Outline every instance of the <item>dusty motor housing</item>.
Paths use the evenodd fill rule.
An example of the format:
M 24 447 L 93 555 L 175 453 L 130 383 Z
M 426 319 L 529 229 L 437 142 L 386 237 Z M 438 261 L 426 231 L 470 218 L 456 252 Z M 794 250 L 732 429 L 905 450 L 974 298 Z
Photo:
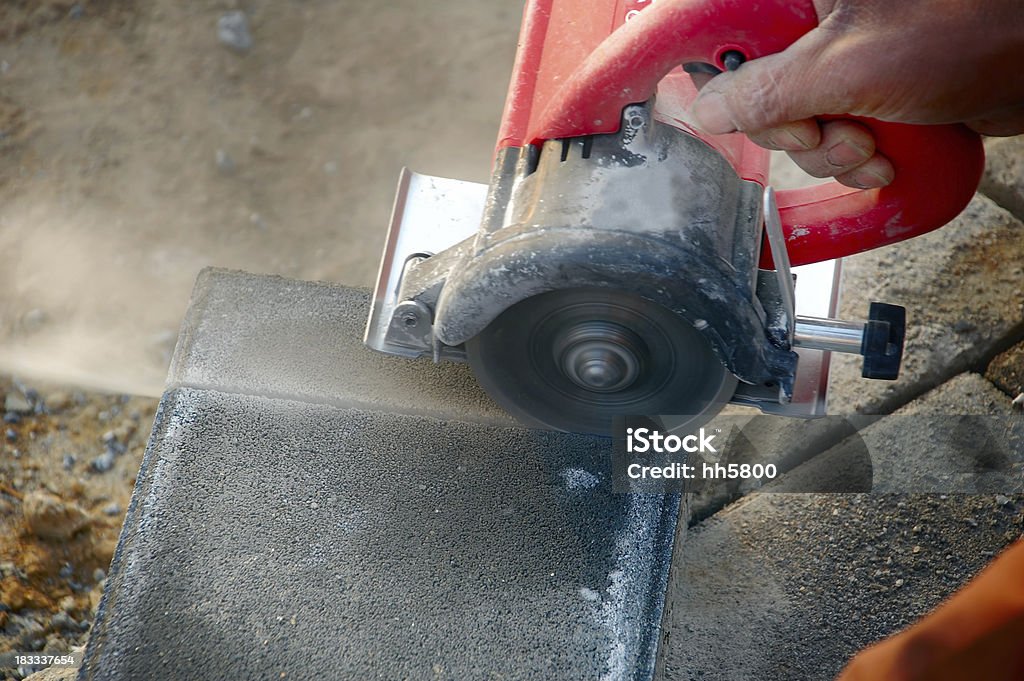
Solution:
M 704 142 L 672 126 L 654 120 L 650 104 L 626 106 L 617 133 L 548 141 L 542 145 L 501 149 L 477 230 L 465 237 L 444 250 L 396 248 L 403 222 L 393 221 L 366 337 L 369 347 L 392 354 L 463 360 L 463 345 L 514 304 L 546 292 L 587 287 L 630 292 L 666 308 L 699 331 L 723 366 L 740 381 L 732 400 L 771 412 L 818 416 L 824 408 L 803 412 L 789 408 L 797 367 L 801 330 L 807 346 L 862 353 L 866 338 L 884 336 L 883 353 L 896 354 L 896 367 L 902 347 L 902 321 L 894 317 L 865 324 L 795 318 L 791 278 L 757 268 L 764 228 L 763 187 L 741 178 L 723 157 Z M 444 230 L 443 211 L 433 216 L 438 231 Z M 429 232 L 432 226 L 418 220 L 414 231 Z M 401 189 L 395 215 L 405 209 Z

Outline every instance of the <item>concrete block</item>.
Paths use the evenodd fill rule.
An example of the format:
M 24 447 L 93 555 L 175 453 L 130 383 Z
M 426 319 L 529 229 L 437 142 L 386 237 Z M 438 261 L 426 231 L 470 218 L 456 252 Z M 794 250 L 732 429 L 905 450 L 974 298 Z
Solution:
M 1024 261 L 1024 225 L 988 198 L 978 195 L 955 221 L 935 232 L 895 245 L 845 259 L 841 309 L 843 318 L 865 318 L 869 302 L 875 300 L 904 305 L 909 310 L 905 361 L 900 379 L 891 382 L 860 379 L 860 359 L 852 356 L 833 355 L 830 406 L 831 413 L 888 413 L 952 377 L 987 361 L 1007 340 L 1024 331 L 1024 322 L 1021 265 Z
M 1020 218 L 1024 220 L 1024 136 L 986 140 L 986 168 L 979 190 L 997 203 Z
M 685 548 L 674 563 L 665 621 L 664 664 L 666 681 L 739 681 L 769 679 L 776 681 L 830 681 L 857 650 L 909 625 L 962 585 L 999 551 L 1022 534 L 1024 499 L 985 496 L 760 494 L 747 498 L 688 531 Z
M 379 358 L 361 345 L 361 320 L 366 317 L 366 292 L 334 286 L 210 270 L 200 282 L 181 336 L 169 388 L 160 406 L 81 670 L 80 680 L 328 678 L 333 679 L 649 679 L 653 674 L 667 579 L 680 509 L 680 496 L 612 495 L 610 440 L 497 425 L 496 411 L 457 367 Z

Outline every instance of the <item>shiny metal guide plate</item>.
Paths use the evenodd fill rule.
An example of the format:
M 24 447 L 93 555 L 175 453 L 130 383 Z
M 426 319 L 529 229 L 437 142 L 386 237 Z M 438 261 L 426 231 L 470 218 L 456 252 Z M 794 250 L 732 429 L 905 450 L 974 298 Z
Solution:
M 369 347 L 382 352 L 416 358 L 423 353 L 409 348 L 387 343 L 386 335 L 395 306 L 399 303 L 400 286 L 405 264 L 411 256 L 436 254 L 474 235 L 479 228 L 488 189 L 486 184 L 422 175 L 403 167 L 401 174 L 377 281 L 364 340 Z

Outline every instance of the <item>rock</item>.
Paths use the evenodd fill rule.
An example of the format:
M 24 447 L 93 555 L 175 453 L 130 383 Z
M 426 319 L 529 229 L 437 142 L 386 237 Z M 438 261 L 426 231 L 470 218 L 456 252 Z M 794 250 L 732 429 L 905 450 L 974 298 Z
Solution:
M 69 629 L 78 629 L 78 623 L 65 612 L 59 612 L 54 615 L 50 622 L 50 629 L 57 631 L 61 631 Z
M 108 449 L 108 450 L 93 460 L 91 466 L 94 471 L 100 473 L 104 473 L 108 471 L 113 467 L 115 456 L 114 452 Z
M 1011 137 L 989 141 L 986 145 L 986 170 L 979 189 L 1000 205 L 1019 216 L 1024 216 L 1024 137 Z
M 239 53 L 247 52 L 254 45 L 250 30 L 247 15 L 242 11 L 236 10 L 225 13 L 218 19 L 217 28 L 218 39 L 223 45 Z
M 224 175 L 229 176 L 234 174 L 236 170 L 236 165 L 234 160 L 228 152 L 222 149 L 218 149 L 215 154 L 216 164 L 219 171 Z
M 77 505 L 45 492 L 34 491 L 27 494 L 23 500 L 22 509 L 28 528 L 37 536 L 44 539 L 67 539 L 90 524 L 90 519 L 87 513 Z
M 58 412 L 62 411 L 71 405 L 72 401 L 71 395 L 64 391 L 55 391 L 46 395 L 44 399 L 44 403 L 47 409 L 52 413 Z
M 10 428 L 6 428 L 5 435 L 6 439 L 10 442 L 15 442 L 17 439 L 17 432 Z
M 1024 341 L 1003 352 L 991 361 L 985 371 L 985 377 L 993 383 L 1001 390 L 1009 395 L 1014 396 L 1024 391 Z
M 24 414 L 33 412 L 33 406 L 31 402 L 26 396 L 15 390 L 13 390 L 6 395 L 4 405 L 5 411 L 17 414 Z
M 116 516 L 120 514 L 121 510 L 120 506 L 116 503 L 112 503 L 103 508 L 103 513 L 108 516 Z
M 137 425 L 132 419 L 124 419 L 119 426 L 112 431 L 114 438 L 120 442 L 126 444 L 131 437 L 137 430 Z
M 51 667 L 32 674 L 24 679 L 26 681 L 75 681 L 79 669 L 75 667 Z

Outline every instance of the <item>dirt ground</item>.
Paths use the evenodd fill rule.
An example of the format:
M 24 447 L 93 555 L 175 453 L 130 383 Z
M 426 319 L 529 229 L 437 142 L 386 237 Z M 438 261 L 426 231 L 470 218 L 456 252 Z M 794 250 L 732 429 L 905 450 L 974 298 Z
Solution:
M 364 286 L 372 284 L 400 167 L 483 182 L 486 178 L 514 50 L 521 8 L 520 2 L 456 0 L 441 4 L 396 0 L 385 4 L 334 0 L 82 0 L 4 0 L 0 5 L 0 406 L 0 650 L 62 650 L 84 641 L 131 492 L 176 334 L 195 276 L 203 266 L 214 265 Z M 218 20 L 238 9 L 248 18 L 251 46 L 219 37 Z M 0 668 L 0 678 L 22 678 L 17 670 Z
M 0 288 L 0 370 L 158 396 L 170 349 L 195 276 L 204 265 L 215 265 L 358 285 L 372 284 L 400 167 L 406 165 L 434 174 L 485 181 L 514 51 L 521 5 L 517 2 L 365 3 L 327 0 L 172 1 L 98 0 L 91 2 L 8 0 L 0 11 Z M 239 52 L 218 40 L 218 18 L 237 7 L 249 17 L 252 47 Z

